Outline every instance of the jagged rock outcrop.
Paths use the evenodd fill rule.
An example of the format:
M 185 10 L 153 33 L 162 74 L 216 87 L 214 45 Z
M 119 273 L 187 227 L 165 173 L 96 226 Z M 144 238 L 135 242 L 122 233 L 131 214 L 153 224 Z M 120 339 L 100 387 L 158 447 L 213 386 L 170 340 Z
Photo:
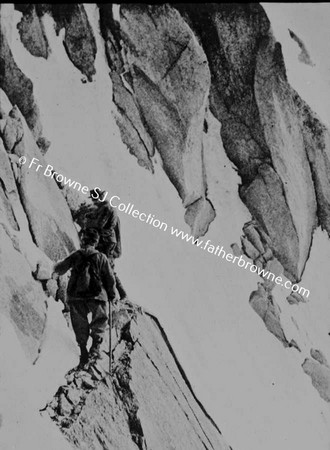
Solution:
M 11 109 L 5 108 L 5 94 L 2 92 L 2 105 L 1 118 L 3 125 L 3 132 L 2 137 L 6 151 L 10 155 L 15 177 L 15 186 L 13 180 L 13 176 L 8 175 L 12 182 L 7 192 L 15 191 L 14 196 L 19 197 L 28 220 L 31 234 L 34 241 L 45 254 L 54 261 L 62 258 L 77 247 L 78 243 L 77 232 L 72 222 L 70 211 L 54 180 L 51 179 L 50 169 L 46 172 L 47 164 L 28 128 L 23 117 L 17 107 Z M 25 163 L 20 162 L 20 157 L 24 158 Z
M 329 233 L 329 199 L 330 183 L 327 168 L 329 164 L 330 152 L 328 131 L 288 84 L 280 44 L 273 38 L 268 18 L 259 4 L 187 5 L 178 4 L 154 6 L 139 4 L 120 6 L 118 18 L 114 18 L 112 5 L 100 5 L 100 25 L 113 84 L 113 99 L 117 109 L 117 118 L 123 140 L 138 160 L 139 164 L 152 171 L 155 148 L 160 153 L 166 173 L 178 191 L 186 208 L 185 218 L 195 236 L 204 235 L 216 214 L 207 196 L 207 177 L 203 161 L 202 133 L 207 133 L 206 111 L 209 105 L 211 112 L 221 123 L 221 135 L 227 155 L 236 166 L 242 179 L 240 196 L 272 241 L 272 250 L 283 266 L 286 274 L 292 281 L 300 281 L 309 253 L 313 231 L 319 222 Z M 40 31 L 44 13 L 53 15 L 57 29 L 65 28 L 64 45 L 73 64 L 90 79 L 95 72 L 94 63 L 96 51 L 95 39 L 83 5 L 59 6 L 45 5 L 26 8 L 17 7 L 23 14 L 21 25 L 33 19 L 30 38 L 22 37 L 31 53 L 44 45 L 43 36 Z M 6 42 L 3 46 L 6 59 L 12 60 L 6 53 Z M 27 120 L 30 114 L 20 107 Z
M 63 44 L 72 63 L 91 81 L 96 72 L 94 64 L 97 49 L 95 38 L 84 8 L 82 4 L 63 4 L 59 5 L 55 4 L 15 4 L 15 9 L 22 13 L 22 18 L 18 25 L 20 35 L 22 43 L 33 56 L 42 57 L 47 59 L 51 50 L 48 41 L 44 28 L 43 19 L 46 13 L 50 14 L 53 18 L 56 24 L 56 32 L 59 33 L 61 29 L 65 28 L 65 34 Z
M 23 16 L 18 25 L 18 28 L 21 40 L 23 44 L 26 48 L 33 56 L 40 57 L 47 59 L 49 54 L 49 45 L 42 20 L 43 10 L 42 5 L 26 4 L 15 4 L 15 9 L 22 12 Z
M 313 385 L 318 391 L 320 395 L 325 401 L 330 402 L 330 369 L 328 364 L 322 353 L 318 351 L 311 349 L 311 354 L 312 358 L 306 358 L 302 366 L 305 373 L 310 376 Z
M 243 228 L 244 233 L 241 237 L 241 249 L 237 244 L 233 244 L 232 248 L 236 247 L 236 254 L 241 254 L 246 256 L 252 260 L 257 269 L 262 281 L 258 283 L 257 289 L 252 292 L 249 299 L 250 305 L 263 321 L 267 329 L 271 333 L 286 347 L 293 347 L 300 351 L 299 343 L 292 339 L 289 342 L 284 331 L 281 316 L 281 309 L 276 300 L 272 292 L 277 283 L 283 285 L 284 268 L 272 252 L 271 246 L 272 242 L 270 238 L 263 230 L 255 220 L 245 224 Z M 308 301 L 303 296 L 293 290 L 287 298 L 288 303 L 292 305 Z M 276 283 L 277 277 L 283 280 Z
M 297 106 L 297 110 L 303 135 L 304 143 L 311 169 L 312 177 L 315 185 L 318 213 L 318 217 L 321 227 L 325 229 L 330 236 L 330 184 L 329 180 L 330 166 L 330 134 L 328 129 L 322 124 L 317 116 L 305 102 L 295 93 L 293 93 L 293 100 Z
M 198 35 L 208 58 L 213 82 L 211 87 L 210 104 L 211 110 L 222 124 L 221 134 L 227 154 L 238 168 L 243 182 L 240 192 L 241 197 L 252 213 L 259 221 L 272 240 L 274 252 L 284 266 L 287 275 L 295 280 L 300 279 L 309 251 L 312 235 L 316 222 L 316 205 L 313 182 L 303 140 L 303 130 L 299 123 L 297 109 L 294 105 L 292 90 L 287 82 L 280 44 L 274 41 L 268 19 L 262 8 L 258 4 L 240 5 L 213 5 L 210 9 L 207 4 L 198 10 L 189 6 L 180 6 L 179 8 Z M 278 218 L 285 219 L 287 233 L 282 232 L 283 228 Z M 236 35 L 241 35 L 243 45 L 237 45 Z M 299 170 L 295 169 L 298 160 Z M 303 210 L 305 217 L 300 217 Z
M 114 99 L 123 117 L 130 117 L 130 127 L 134 126 L 135 111 L 139 111 L 142 118 L 137 120 L 137 128 L 141 130 L 141 123 L 152 138 L 164 161 L 164 168 L 186 204 L 185 197 L 191 198 L 196 188 L 196 174 L 204 165 L 195 155 L 193 172 L 189 159 L 180 164 L 180 145 L 173 146 L 170 141 L 160 141 L 154 133 L 160 132 L 163 140 L 165 119 L 152 133 L 155 116 L 143 106 L 144 96 L 148 95 L 148 107 L 157 96 L 152 87 L 143 93 L 140 87 L 142 74 L 155 81 L 168 102 L 167 108 L 177 108 L 180 115 L 181 93 L 185 92 L 184 117 L 199 110 L 189 109 L 190 92 L 194 92 L 194 105 L 206 105 L 202 100 L 210 89 L 209 101 L 211 111 L 221 123 L 221 135 L 227 155 L 236 166 L 242 179 L 240 196 L 272 240 L 272 250 L 284 267 L 286 275 L 294 282 L 300 279 L 308 257 L 313 233 L 317 223 L 328 229 L 328 192 L 330 184 L 328 167 L 330 151 L 327 130 L 288 84 L 280 45 L 273 37 L 268 19 L 262 7 L 256 4 L 242 5 L 192 5 L 180 5 L 162 7 L 136 6 L 121 7 L 120 24 L 109 19 L 105 25 L 108 53 L 115 88 Z M 188 46 L 177 58 L 168 59 L 173 47 L 164 47 L 163 36 L 175 36 L 175 29 L 186 29 L 186 24 L 174 11 L 178 10 L 196 35 L 202 48 L 195 44 L 192 51 Z M 208 224 L 213 218 L 203 200 L 199 208 L 195 205 L 186 214 L 186 219 L 197 236 L 206 232 L 208 226 L 193 226 L 202 210 Z M 186 181 L 193 174 L 194 183 L 186 186 L 188 192 L 183 194 L 179 179 Z M 126 96 L 115 95 L 118 84 L 123 90 L 123 80 L 126 76 Z M 182 72 L 183 63 L 186 68 L 193 67 L 189 82 Z M 155 39 L 143 40 L 143 33 L 152 36 L 157 29 Z M 127 100 L 128 96 L 135 105 L 132 111 Z M 122 65 L 113 64 L 116 58 L 122 61 Z M 207 180 L 203 176 L 205 193 L 207 189 Z M 167 163 L 169 153 L 174 164 Z M 188 50 L 193 55 L 186 61 Z M 208 63 L 209 69 L 199 64 Z M 162 117 L 163 112 L 158 112 L 157 117 Z M 186 36 L 192 36 L 188 28 Z M 174 98 L 170 95 L 178 91 Z M 178 77 L 180 84 L 175 85 Z M 201 110 L 200 117 L 205 117 Z
M 92 29 L 88 20 L 86 12 L 82 4 L 51 4 L 49 10 L 55 21 L 57 33 L 63 28 L 65 29 L 65 34 L 63 44 L 70 59 L 75 66 L 86 76 L 89 81 L 92 81 L 92 77 L 96 73 L 94 63 L 97 49 L 94 35 Z
M 272 295 L 259 283 L 258 290 L 252 292 L 249 300 L 251 305 L 254 310 L 261 318 L 265 324 L 269 332 L 273 334 L 285 347 L 289 347 L 289 343 L 286 337 L 281 324 L 280 315 L 281 312 L 279 306 L 275 303 Z
M 90 372 L 82 371 L 71 372 L 67 376 L 67 384 L 60 387 L 54 398 L 46 408 L 51 417 L 55 421 L 74 448 L 81 449 L 151 449 L 216 449 L 230 450 L 220 432 L 197 399 L 172 349 L 164 332 L 156 318 L 144 312 L 140 312 L 130 305 L 116 307 L 113 323 L 113 374 L 111 378 L 107 375 L 108 365 L 108 357 L 105 353 L 97 368 Z M 103 346 L 106 352 L 108 342 Z
M 39 108 L 35 101 L 32 82 L 21 70 L 15 61 L 6 36 L 6 30 L 9 25 L 8 17 L 12 16 L 12 11 L 8 5 L 1 5 L 0 12 L 0 63 L 1 67 L 0 76 L 0 88 L 4 90 L 12 105 L 17 105 L 24 117 L 36 140 L 40 138 L 42 134 L 42 126 L 40 120 Z
M 77 232 L 73 224 L 69 208 L 54 181 L 46 178 L 42 172 L 36 172 L 34 167 L 28 168 L 34 156 L 45 169 L 47 165 L 26 123 L 17 106 L 13 107 L 2 90 L 0 96 L 0 226 L 1 239 L 0 278 L 1 283 L 0 304 L 1 311 L 10 317 L 28 357 L 33 361 L 37 358 L 43 337 L 47 315 L 47 292 L 45 284 L 51 275 L 52 262 L 64 257 L 78 246 Z M 26 164 L 22 166 L 19 162 L 20 157 L 26 158 Z
M 206 195 L 207 185 L 204 168 L 203 157 L 202 135 L 210 83 L 210 74 L 205 54 L 190 29 L 177 11 L 168 5 L 154 6 L 130 4 L 120 8 L 120 26 L 114 23 L 109 4 L 101 8 L 101 22 L 103 35 L 106 41 L 107 54 L 110 67 L 114 70 L 110 74 L 113 82 L 114 100 L 121 115 L 119 122 L 124 140 L 133 149 L 137 143 L 137 149 L 133 150 L 141 164 L 147 168 L 152 168 L 152 158 L 155 146 L 161 156 L 164 169 L 182 199 L 184 205 L 187 209 L 186 220 L 195 235 L 205 234 L 209 224 L 214 218 L 214 210 Z M 146 128 L 142 133 L 141 128 Z

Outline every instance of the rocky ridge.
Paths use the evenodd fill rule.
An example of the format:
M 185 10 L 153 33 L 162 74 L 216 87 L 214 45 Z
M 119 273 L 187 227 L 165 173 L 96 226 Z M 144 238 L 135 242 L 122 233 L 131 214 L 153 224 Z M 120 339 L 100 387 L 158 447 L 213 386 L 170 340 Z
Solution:
M 109 376 L 108 339 L 103 344 L 103 357 L 97 366 L 87 371 L 71 371 L 66 376 L 67 384 L 60 387 L 52 400 L 45 409 L 75 448 L 101 449 L 105 448 L 122 449 L 174 448 L 211 449 L 230 449 L 216 426 L 196 397 L 172 349 L 164 332 L 156 318 L 132 304 L 127 303 L 123 305 L 117 305 L 113 312 L 113 323 L 112 342 L 113 356 L 112 377 Z

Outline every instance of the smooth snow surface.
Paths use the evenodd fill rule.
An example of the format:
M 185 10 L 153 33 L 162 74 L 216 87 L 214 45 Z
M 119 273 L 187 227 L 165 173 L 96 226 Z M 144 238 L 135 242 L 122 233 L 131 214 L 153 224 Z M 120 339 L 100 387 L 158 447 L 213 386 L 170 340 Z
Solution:
M 323 122 L 329 127 L 330 123 L 330 51 L 329 47 L 330 37 L 330 3 L 261 3 L 270 20 L 275 37 L 281 43 L 289 82 L 299 94 L 320 117 Z M 312 62 L 313 66 L 302 63 L 298 58 L 301 51 L 298 44 L 290 37 L 289 29 L 295 33 L 304 44 Z

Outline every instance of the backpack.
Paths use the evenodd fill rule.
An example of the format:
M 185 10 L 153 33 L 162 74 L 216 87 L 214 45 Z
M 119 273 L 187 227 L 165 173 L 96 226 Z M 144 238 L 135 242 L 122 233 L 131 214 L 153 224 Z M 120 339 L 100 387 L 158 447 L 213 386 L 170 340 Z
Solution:
M 80 297 L 84 298 L 93 297 L 97 297 L 101 293 L 102 289 L 102 284 L 100 276 L 98 269 L 96 265 L 95 256 L 99 253 L 94 253 L 90 255 L 86 255 L 79 251 L 79 260 L 75 265 L 72 270 L 70 281 L 68 289 L 68 294 L 73 297 Z

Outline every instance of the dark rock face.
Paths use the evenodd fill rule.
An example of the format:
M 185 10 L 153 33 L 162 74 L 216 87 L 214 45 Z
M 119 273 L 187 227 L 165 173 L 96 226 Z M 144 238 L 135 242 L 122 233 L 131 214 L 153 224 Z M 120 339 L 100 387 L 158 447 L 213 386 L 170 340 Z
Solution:
M 113 18 L 111 5 L 103 4 L 99 6 L 100 10 L 100 22 L 101 32 L 105 42 L 106 53 L 109 66 L 111 70 L 110 74 L 113 85 L 113 99 L 118 111 L 116 117 L 123 141 L 128 147 L 129 151 L 137 158 L 139 165 L 153 172 L 153 163 L 151 157 L 154 156 L 154 145 L 152 139 L 145 126 L 136 101 L 134 97 L 134 92 L 131 85 L 132 77 L 127 69 L 127 65 L 124 59 L 125 55 L 120 35 L 119 27 Z
M 280 179 L 283 186 L 283 195 L 292 218 L 292 222 L 298 243 L 297 249 L 298 253 L 296 271 L 288 270 L 294 275 L 294 279 L 300 279 L 308 256 L 313 232 L 317 224 L 315 188 L 312 177 L 311 171 L 304 144 L 304 130 L 299 121 L 299 113 L 293 101 L 294 91 L 285 81 L 274 61 L 276 50 L 274 39 L 270 38 L 265 46 L 261 46 L 258 53 L 255 81 L 255 91 L 266 140 L 271 153 L 273 166 Z M 283 248 L 281 254 L 287 255 Z M 269 102 L 268 98 L 273 98 L 273 102 Z M 275 221 L 272 228 L 276 228 Z
M 65 37 L 63 43 L 69 58 L 76 67 L 91 81 L 96 72 L 94 65 L 97 50 L 96 43 L 92 28 L 88 20 L 86 12 L 82 4 L 68 4 L 64 5 L 60 4 L 52 4 L 50 11 L 57 25 L 57 32 L 59 32 L 61 28 L 65 27 Z
M 177 7 L 199 37 L 208 59 L 212 76 L 210 99 L 210 109 L 222 124 L 221 134 L 227 155 L 236 164 L 243 183 L 240 193 L 242 199 L 272 239 L 274 252 L 283 264 L 287 276 L 294 280 L 299 280 L 308 256 L 313 231 L 317 223 L 315 189 L 304 143 L 304 129 L 299 120 L 299 112 L 294 103 L 295 94 L 288 84 L 280 46 L 273 38 L 269 28 L 269 22 L 262 8 L 258 5 L 232 5 L 202 6 L 198 8 L 182 5 Z M 285 218 L 287 231 L 282 234 L 277 218 Z M 305 218 L 300 217 L 303 210 Z
M 316 193 L 318 219 L 322 228 L 326 230 L 330 237 L 330 150 L 330 136 L 329 131 L 319 120 L 317 116 L 305 102 L 294 91 L 293 100 L 296 105 L 303 135 L 304 143 L 311 169 L 312 176 Z
M 17 105 L 26 119 L 27 123 L 33 134 L 35 139 L 38 139 L 42 133 L 42 128 L 39 115 L 39 109 L 35 101 L 33 91 L 33 85 L 30 79 L 20 70 L 15 61 L 8 43 L 3 22 L 4 19 L 0 8 L 0 68 L 0 88 L 2 88 L 8 97 L 12 105 Z
M 23 13 L 22 19 L 18 26 L 22 43 L 33 56 L 42 57 L 47 59 L 50 51 L 48 42 L 45 33 L 42 19 L 45 14 L 50 14 L 55 20 L 57 34 L 63 28 L 65 28 L 65 35 L 63 43 L 69 58 L 76 68 L 91 81 L 96 72 L 94 64 L 97 50 L 95 38 L 84 7 L 82 4 L 29 4 L 25 5 L 16 3 L 15 8 Z
M 260 166 L 258 174 L 252 183 L 246 187 L 244 185 L 240 190 L 241 197 L 246 204 L 253 215 L 259 222 L 270 236 L 275 254 L 287 270 L 287 274 L 291 279 L 290 274 L 297 276 L 297 264 L 299 256 L 299 244 L 297 235 L 287 203 L 283 194 L 283 186 L 279 177 L 270 165 L 265 164 Z M 286 230 L 283 237 L 282 229 Z
M 215 214 L 212 206 L 206 197 L 206 180 L 204 174 L 202 137 L 205 113 L 210 83 L 210 75 L 205 54 L 190 29 L 177 11 L 169 6 L 126 5 L 121 7 L 120 12 L 121 18 L 120 27 L 116 26 L 107 7 L 101 9 L 103 35 L 106 40 L 109 64 L 114 70 L 111 74 L 114 85 L 114 100 L 121 115 L 119 122 L 124 140 L 132 149 L 136 141 L 138 145 L 134 152 L 142 166 L 152 170 L 151 158 L 154 153 L 153 145 L 157 148 L 162 158 L 164 170 L 176 188 L 186 208 L 198 201 L 198 213 L 192 219 L 191 210 L 187 211 L 189 223 L 196 234 L 205 233 Z M 145 128 L 146 132 L 141 132 L 141 125 Z
M 113 375 L 111 379 L 107 374 L 108 357 L 105 353 L 95 370 L 89 372 L 83 371 L 70 372 L 67 376 L 67 384 L 61 387 L 47 407 L 48 413 L 59 426 L 74 448 L 100 450 L 104 448 L 124 449 L 193 449 L 212 448 L 222 450 L 230 450 L 221 434 L 196 398 L 169 344 L 166 336 L 155 318 L 126 305 L 116 309 L 114 314 L 113 351 Z M 107 351 L 107 342 L 103 349 Z
M 27 126 L 23 117 L 17 108 L 13 108 L 8 116 L 3 112 L 2 119 L 5 123 L 3 138 L 5 148 L 8 153 L 12 153 L 15 163 L 17 192 L 28 219 L 32 236 L 38 247 L 45 252 L 47 256 L 55 261 L 64 257 L 75 249 L 78 243 L 77 233 L 73 225 L 70 211 L 54 180 L 44 174 L 47 165 Z M 20 166 L 17 160 L 22 156 L 26 158 L 26 165 Z M 34 157 L 37 163 L 29 167 Z M 43 167 L 36 171 L 38 163 Z
M 129 5 L 120 7 L 120 23 L 115 21 L 110 6 L 100 7 L 101 29 L 105 42 L 114 90 L 113 97 L 118 110 L 118 120 L 123 139 L 143 167 L 153 170 L 152 159 L 155 147 L 161 155 L 166 173 L 178 191 L 187 210 L 185 218 L 195 236 L 204 234 L 216 214 L 207 198 L 207 183 L 204 170 L 200 136 L 207 131 L 205 116 L 208 98 L 211 112 L 221 123 L 221 135 L 227 155 L 236 166 L 242 179 L 241 198 L 272 240 L 272 250 L 283 265 L 287 276 L 294 281 L 300 280 L 309 253 L 313 232 L 318 222 L 327 228 L 329 175 L 325 174 L 329 158 L 329 144 L 325 129 L 311 111 L 303 107 L 300 99 L 288 84 L 280 45 L 272 36 L 268 19 L 263 9 L 257 4 L 190 5 L 176 4 L 174 8 L 170 6 Z M 284 221 L 286 232 L 282 233 Z M 315 137 L 314 128 L 319 130 Z
M 257 172 L 258 165 L 263 161 L 267 162 L 270 156 L 264 137 L 254 93 L 254 76 L 257 51 L 261 41 L 269 34 L 269 22 L 261 7 L 255 4 L 246 5 L 234 4 L 214 5 L 199 4 L 197 9 L 194 5 L 185 5 L 177 6 L 200 40 L 207 57 L 210 68 L 211 76 L 210 108 L 213 114 L 222 124 L 221 134 L 227 154 L 238 168 L 244 182 L 252 181 Z
M 19 10 L 24 14 L 18 26 L 19 31 L 21 40 L 26 49 L 34 56 L 39 57 L 48 58 L 49 50 L 49 46 L 40 13 L 40 6 L 31 4 L 27 4 L 25 5 L 15 5 L 15 9 Z

